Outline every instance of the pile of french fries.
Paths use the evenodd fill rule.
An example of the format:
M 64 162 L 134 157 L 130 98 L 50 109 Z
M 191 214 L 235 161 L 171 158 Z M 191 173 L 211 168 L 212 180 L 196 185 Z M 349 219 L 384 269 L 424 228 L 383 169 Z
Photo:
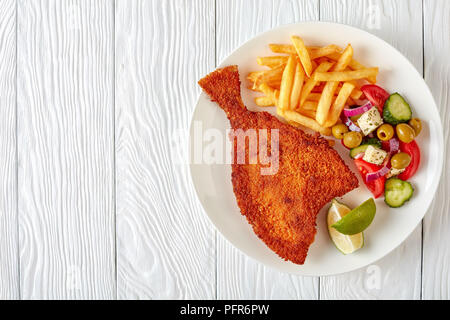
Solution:
M 270 68 L 269 70 L 249 72 L 247 78 L 251 83 L 249 88 L 265 94 L 255 98 L 255 102 L 259 107 L 276 106 L 277 114 L 293 125 L 302 125 L 324 135 L 331 135 L 331 127 L 340 121 L 340 114 L 346 106 L 352 105 L 364 96 L 360 88 L 364 81 L 376 83 L 378 68 L 368 68 L 353 59 L 353 47 L 349 44 L 345 49 L 333 44 L 322 47 L 307 47 L 299 36 L 291 36 L 291 44 L 269 44 L 271 51 L 278 54 L 285 54 L 257 58 L 257 64 Z

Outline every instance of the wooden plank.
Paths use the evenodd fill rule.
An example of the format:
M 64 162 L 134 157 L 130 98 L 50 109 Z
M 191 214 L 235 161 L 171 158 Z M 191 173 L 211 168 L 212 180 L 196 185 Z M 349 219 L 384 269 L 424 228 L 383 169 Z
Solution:
M 424 0 L 424 55 L 425 79 L 432 92 L 440 111 L 444 132 L 444 144 L 446 148 L 444 156 L 444 167 L 436 196 L 429 211 L 425 217 L 424 222 L 423 255 L 423 299 L 450 299 L 450 254 L 448 250 L 450 239 L 449 195 L 450 191 L 450 168 L 448 160 L 450 156 L 450 148 L 448 148 L 450 141 L 450 117 L 448 112 L 450 105 L 450 63 L 448 57 L 450 50 L 449 32 L 450 28 L 450 2 L 445 0 Z
M 21 291 L 23 299 L 110 299 L 115 297 L 114 212 L 114 148 L 113 51 L 113 34 L 114 30 L 113 1 L 18 1 L 18 156 L 19 162 L 18 185 L 19 190 L 18 203 L 20 230 L 20 263 Z
M 322 299 L 420 299 L 421 273 L 421 226 L 418 226 L 411 236 L 399 247 L 387 256 L 369 267 L 350 273 L 338 276 L 321 278 L 320 295 Z M 397 1 L 379 0 L 345 0 L 341 1 L 329 0 L 321 0 L 321 20 L 339 22 L 355 26 L 374 34 L 391 44 L 399 50 L 414 64 L 418 71 L 422 72 L 422 11 L 421 0 L 401 0 Z
M 284 274 L 266 267 L 242 254 L 218 234 L 217 239 L 217 298 L 222 299 L 318 299 L 318 278 L 310 277 L 301 277 Z M 318 20 L 318 1 L 284 1 L 270 0 L 260 1 L 234 0 L 232 1 L 218 1 L 216 10 L 217 28 L 216 34 L 217 52 L 216 64 L 220 62 L 242 43 L 260 33 L 282 24 L 312 20 Z
M 116 142 L 118 273 L 118 297 L 124 299 L 138 298 L 165 299 L 210 299 L 215 297 L 215 250 L 214 229 L 200 205 L 191 184 L 187 161 L 188 157 L 183 151 L 187 145 L 188 130 L 191 116 L 200 92 L 197 81 L 214 67 L 214 2 L 206 0 L 186 1 L 138 1 L 118 0 L 116 4 L 116 82 Z
M 17 175 L 16 152 L 16 5 L 14 0 L 0 0 L 0 299 L 19 299 L 18 233 L 17 228 Z

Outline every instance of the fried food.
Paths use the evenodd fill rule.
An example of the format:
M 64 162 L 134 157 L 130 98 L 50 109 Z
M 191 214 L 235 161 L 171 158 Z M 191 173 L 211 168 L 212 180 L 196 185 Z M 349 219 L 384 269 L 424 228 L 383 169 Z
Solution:
M 336 152 L 329 145 L 328 141 L 322 138 L 318 134 L 310 135 L 288 124 L 283 123 L 267 112 L 250 112 L 243 104 L 240 93 L 240 80 L 237 66 L 230 66 L 215 71 L 200 80 L 199 84 L 203 89 L 225 112 L 233 129 L 249 130 L 256 129 L 259 141 L 266 139 L 268 153 L 277 155 L 278 167 L 274 174 L 262 175 L 261 169 L 267 167 L 259 158 L 256 164 L 238 164 L 234 160 L 232 166 L 232 183 L 238 206 L 258 237 L 264 241 L 267 246 L 282 258 L 297 264 L 303 264 L 316 233 L 316 217 L 321 208 L 335 197 L 342 196 L 358 186 L 358 180 Z M 271 145 L 271 137 L 277 128 L 280 143 Z M 251 156 L 247 143 L 245 149 L 246 160 Z M 234 142 L 234 156 L 238 153 L 238 144 Z M 257 129 L 267 129 L 265 136 Z

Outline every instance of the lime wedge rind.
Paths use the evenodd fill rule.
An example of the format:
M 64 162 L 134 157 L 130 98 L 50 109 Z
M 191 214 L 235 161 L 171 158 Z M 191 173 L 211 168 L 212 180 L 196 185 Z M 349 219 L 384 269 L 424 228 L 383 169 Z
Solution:
M 331 226 L 339 232 L 346 235 L 353 235 L 361 232 L 368 228 L 372 222 L 375 216 L 376 210 L 376 206 L 372 197 L 359 206 L 355 208 L 348 213 L 341 219 Z

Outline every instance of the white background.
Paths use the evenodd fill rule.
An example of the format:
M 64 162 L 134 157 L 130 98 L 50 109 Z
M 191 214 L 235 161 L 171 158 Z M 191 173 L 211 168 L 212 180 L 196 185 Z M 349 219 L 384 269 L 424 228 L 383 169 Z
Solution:
M 30 0 L 0 0 L 0 299 L 91 299 L 178 299 L 182 298 L 201 299 L 450 299 L 450 222 L 449 217 L 450 169 L 446 161 L 437 196 L 423 222 L 403 244 L 388 256 L 367 268 L 339 276 L 315 278 L 292 276 L 269 269 L 239 253 L 218 234 L 199 205 L 190 181 L 187 164 L 174 163 L 179 151 L 174 146 L 174 132 L 187 132 L 192 112 L 200 92 L 196 82 L 241 44 L 255 35 L 281 24 L 313 20 L 341 22 L 364 29 L 384 39 L 402 52 L 424 76 L 434 95 L 443 121 L 445 144 L 449 143 L 450 55 L 450 1 L 446 0 L 231 0 L 141 0 L 64 1 Z

